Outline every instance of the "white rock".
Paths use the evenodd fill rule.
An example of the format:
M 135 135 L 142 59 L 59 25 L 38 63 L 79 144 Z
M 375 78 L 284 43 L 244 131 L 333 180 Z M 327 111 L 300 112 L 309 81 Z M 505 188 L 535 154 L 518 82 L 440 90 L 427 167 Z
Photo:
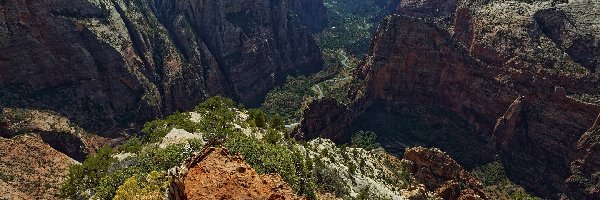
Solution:
M 195 139 L 202 139 L 202 136 L 198 134 L 190 133 L 184 130 L 174 128 L 164 137 L 159 145 L 160 148 L 165 148 L 171 145 L 176 144 L 186 143 L 188 140 Z

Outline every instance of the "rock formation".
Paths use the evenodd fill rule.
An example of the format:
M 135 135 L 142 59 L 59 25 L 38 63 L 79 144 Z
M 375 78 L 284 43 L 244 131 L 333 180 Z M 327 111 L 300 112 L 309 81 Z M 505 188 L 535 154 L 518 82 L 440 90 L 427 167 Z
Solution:
M 158 116 L 178 110 L 190 109 L 206 97 L 217 94 L 229 96 L 243 103 L 252 105 L 257 104 L 266 93 L 290 74 L 318 72 L 323 63 L 319 49 L 309 32 L 303 27 L 284 1 L 250 0 L 241 2 L 228 0 L 212 1 L 172 1 L 78 0 L 74 1 L 56 0 L 34 1 L 10 0 L 0 3 L 0 107 L 22 107 L 54 110 L 66 116 L 76 123 L 93 132 L 114 136 L 119 131 Z M 304 1 L 297 1 L 302 9 L 317 12 L 325 12 L 304 7 Z M 318 2 L 307 4 L 317 7 Z
M 180 110 L 189 110 L 206 98 L 217 94 L 227 96 L 245 104 L 256 105 L 266 93 L 290 75 L 316 72 L 322 68 L 323 62 L 318 46 L 305 26 L 316 29 L 323 26 L 326 14 L 321 1 L 219 0 L 215 1 L 167 0 L 144 1 L 104 0 L 7 0 L 0 2 L 0 109 L 17 108 L 41 117 L 25 118 L 0 113 L 0 155 L 0 187 L 9 189 L 0 193 L 0 198 L 52 199 L 70 164 L 82 160 L 100 146 L 115 143 L 108 138 L 118 138 L 132 134 L 146 121 Z M 21 170 L 12 170 L 10 166 L 18 166 Z
M 349 95 L 356 102 L 347 106 L 350 114 L 337 114 L 356 118 L 375 101 L 409 105 L 416 104 L 430 106 L 441 111 L 450 111 L 473 126 L 478 134 L 493 142 L 511 180 L 523 186 L 529 191 L 546 198 L 558 198 L 563 195 L 574 198 L 593 197 L 596 180 L 594 173 L 600 169 L 590 158 L 594 151 L 593 129 L 584 134 L 593 124 L 600 111 L 600 106 L 577 97 L 584 95 L 598 96 L 600 92 L 600 82 L 592 67 L 584 67 L 596 60 L 595 51 L 570 51 L 572 38 L 569 30 L 574 30 L 582 35 L 594 35 L 596 24 L 600 24 L 596 18 L 569 17 L 580 28 L 554 32 L 554 25 L 542 26 L 537 23 L 554 23 L 554 20 L 541 17 L 536 21 L 535 14 L 553 5 L 544 3 L 508 2 L 504 3 L 480 2 L 469 5 L 458 4 L 455 12 L 448 16 L 456 16 L 446 24 L 440 23 L 439 16 L 420 16 L 413 13 L 409 16 L 393 15 L 384 20 L 372 40 L 371 49 L 355 73 L 362 84 L 350 89 Z M 598 5 L 577 1 L 566 4 L 557 4 L 555 8 L 574 13 L 597 9 Z M 323 124 L 318 125 L 343 128 L 352 123 L 342 119 L 329 125 Z M 326 135 L 306 122 L 304 130 L 318 130 L 305 135 Z M 574 190 L 578 184 L 588 185 L 586 191 Z M 586 49 L 595 49 L 597 43 L 588 43 Z M 553 34 L 568 35 L 557 39 L 551 39 Z M 318 116 L 318 113 L 305 113 L 305 116 Z M 594 25 L 583 29 L 580 24 Z M 321 110 L 315 107 L 311 111 Z M 502 16 L 499 11 L 506 11 Z
M 288 7 L 298 16 L 300 20 L 311 32 L 315 33 L 320 32 L 324 30 L 328 24 L 328 17 L 327 10 L 322 0 L 287 0 Z
M 169 199 L 176 199 L 239 199 L 307 199 L 296 195 L 292 189 L 279 175 L 273 174 L 259 175 L 241 156 L 230 154 L 226 149 L 209 147 L 187 160 L 182 166 L 172 169 L 172 174 L 176 180 L 173 182 L 169 190 Z
M 470 173 L 465 170 L 454 160 L 444 153 L 436 149 L 428 149 L 421 147 L 416 147 L 414 148 L 407 149 L 404 155 L 404 161 L 408 161 L 410 173 L 416 178 L 416 180 L 424 184 L 428 190 L 437 192 L 435 193 L 444 199 L 450 200 L 463 199 L 487 199 L 482 190 L 482 185 Z

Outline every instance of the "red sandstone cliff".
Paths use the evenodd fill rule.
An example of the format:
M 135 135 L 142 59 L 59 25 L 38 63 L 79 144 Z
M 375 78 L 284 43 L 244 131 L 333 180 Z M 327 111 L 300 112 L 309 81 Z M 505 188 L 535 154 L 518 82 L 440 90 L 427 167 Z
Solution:
M 596 58 L 593 53 L 581 57 L 580 52 L 570 53 L 568 44 L 552 49 L 537 49 L 536 45 L 557 45 L 551 40 L 540 39 L 540 34 L 546 34 L 534 19 L 535 10 L 529 12 L 528 18 L 500 19 L 487 19 L 494 8 L 510 9 L 510 3 L 506 5 L 484 5 L 480 8 L 458 6 L 456 12 L 450 14 L 458 18 L 449 22 L 450 26 L 423 16 L 419 18 L 396 15 L 390 16 L 383 21 L 372 40 L 371 49 L 356 72 L 358 79 L 366 84 L 350 89 L 350 95 L 356 102 L 346 107 L 349 113 L 341 113 L 334 116 L 349 116 L 350 119 L 315 122 L 315 116 L 327 116 L 318 113 L 318 101 L 304 116 L 302 130 L 317 130 L 304 135 L 340 136 L 351 121 L 375 101 L 382 101 L 394 104 L 408 104 L 431 105 L 443 110 L 449 110 L 476 128 L 477 132 L 495 143 L 508 175 L 511 179 L 537 195 L 549 198 L 558 198 L 562 195 L 578 198 L 595 197 L 595 174 L 599 169 L 590 156 L 594 150 L 593 129 L 584 134 L 591 127 L 600 111 L 600 106 L 570 97 L 585 94 L 595 96 L 600 94 L 600 83 L 593 67 L 585 67 L 585 63 L 593 63 Z M 544 66 L 537 56 L 547 57 L 552 62 Z M 578 72 L 568 72 L 573 69 L 580 69 L 580 65 L 588 69 Z M 515 10 L 528 6 L 515 2 Z M 574 185 L 587 183 L 587 190 L 577 189 L 582 187 Z M 577 57 L 588 58 L 589 62 L 577 61 Z M 508 32 L 518 34 L 515 39 L 508 36 Z M 322 132 L 330 129 L 337 130 L 332 133 Z M 327 107 L 338 107 L 344 105 L 335 106 L 328 102 Z M 568 5 L 562 5 L 561 9 L 568 10 Z M 317 127 L 336 127 L 323 130 Z M 584 177 L 577 182 L 574 177 Z M 487 32 L 491 26 L 495 31 Z M 556 69 L 567 72 L 556 73 Z

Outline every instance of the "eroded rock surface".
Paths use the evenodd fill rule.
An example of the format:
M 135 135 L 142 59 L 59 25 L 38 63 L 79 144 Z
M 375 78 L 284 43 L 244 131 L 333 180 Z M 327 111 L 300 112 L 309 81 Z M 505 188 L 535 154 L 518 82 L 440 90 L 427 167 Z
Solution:
M 487 199 L 482 190 L 482 185 L 470 173 L 466 171 L 454 160 L 444 153 L 436 149 L 429 149 L 421 147 L 417 147 L 413 148 L 407 149 L 404 155 L 404 160 L 408 161 L 409 163 L 411 173 L 418 181 L 423 183 L 429 191 L 430 190 L 435 191 L 437 195 L 445 199 L 451 200 L 456 199 Z
M 247 104 L 258 104 L 266 93 L 290 74 L 309 73 L 320 70 L 323 63 L 319 49 L 308 30 L 303 26 L 285 1 L 252 0 L 244 1 L 172 1 L 78 0 L 74 1 L 54 0 L 35 1 L 9 0 L 0 3 L 0 105 L 4 107 L 22 107 L 54 110 L 64 115 L 87 130 L 113 136 L 123 129 L 176 110 L 188 110 L 209 96 L 217 94 L 225 95 Z M 302 5 L 300 10 L 313 10 Z M 317 2 L 309 4 L 318 7 Z
M 503 2 L 478 2 L 471 4 L 458 4 L 456 11 L 449 16 L 456 16 L 449 24 L 442 23 L 433 16 L 409 16 L 393 15 L 384 20 L 372 40 L 371 49 L 356 71 L 358 79 L 365 84 L 352 87 L 348 95 L 356 102 L 348 106 L 349 114 L 337 114 L 343 116 L 357 117 L 376 101 L 409 105 L 413 104 L 428 105 L 451 112 L 475 128 L 474 132 L 488 139 L 490 144 L 494 144 L 511 180 L 525 187 L 528 191 L 546 198 L 558 198 L 564 195 L 575 198 L 586 197 L 580 195 L 594 195 L 592 186 L 588 184 L 589 192 L 577 191 L 567 187 L 565 180 L 572 176 L 573 161 L 582 159 L 594 148 L 578 147 L 582 137 L 592 126 L 600 110 L 600 106 L 590 101 L 572 97 L 580 95 L 597 96 L 600 92 L 600 83 L 593 69 L 577 61 L 576 56 L 568 51 L 569 45 L 560 45 L 548 36 L 553 34 L 542 29 L 534 17 L 536 13 L 554 6 L 548 1 L 528 3 L 511 1 Z M 568 15 L 577 29 L 572 29 L 582 35 L 594 35 L 598 22 L 597 18 Z M 597 4 L 581 1 L 573 1 L 566 4 L 554 4 L 555 8 L 573 13 L 596 9 Z M 592 162 L 587 161 L 578 168 L 585 169 L 585 180 L 596 180 L 590 171 L 599 171 Z M 342 120 L 329 125 L 318 126 L 347 127 L 348 121 Z M 598 58 L 592 54 L 583 55 L 591 61 Z M 318 114 L 305 112 L 305 116 L 317 116 Z M 594 140 L 585 139 L 590 147 Z M 318 133 L 304 133 L 309 135 Z
M 196 157 L 191 159 L 195 162 L 190 162 L 180 182 L 182 184 L 173 188 L 176 190 L 181 189 L 184 196 L 176 197 L 171 197 L 175 199 L 196 199 L 200 200 L 207 199 L 306 199 L 296 195 L 290 186 L 277 174 L 259 175 L 242 157 L 235 155 L 231 155 L 226 149 L 210 147 Z

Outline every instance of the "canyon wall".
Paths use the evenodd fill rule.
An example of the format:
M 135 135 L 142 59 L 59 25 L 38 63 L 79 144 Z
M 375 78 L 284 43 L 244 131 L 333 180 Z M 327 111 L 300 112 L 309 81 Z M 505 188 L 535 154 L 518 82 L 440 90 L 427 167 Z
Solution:
M 509 2 L 501 4 L 479 2 L 480 5 L 456 5 L 456 11 L 446 16 L 422 16 L 423 12 L 411 13 L 398 6 L 400 15 L 389 16 L 379 25 L 379 30 L 373 37 L 370 51 L 355 72 L 360 83 L 350 89 L 349 95 L 356 102 L 348 105 L 317 102 L 305 113 L 301 128 L 307 136 L 323 135 L 343 138 L 349 124 L 376 101 L 408 105 L 429 105 L 435 108 L 452 112 L 473 126 L 476 131 L 495 145 L 495 150 L 504 165 L 511 180 L 525 187 L 528 191 L 546 198 L 557 199 L 565 196 L 577 199 L 589 199 L 598 198 L 596 173 L 599 169 L 592 158 L 596 147 L 594 121 L 600 112 L 600 105 L 580 96 L 600 96 L 600 81 L 594 67 L 589 67 L 598 59 L 594 51 L 572 51 L 571 39 L 566 42 L 559 38 L 578 38 L 577 34 L 573 36 L 569 31 L 577 30 L 578 35 L 595 38 L 594 26 L 557 32 L 554 25 L 539 25 L 550 17 L 536 13 L 545 12 L 552 4 L 529 4 L 521 2 Z M 335 115 L 320 124 L 315 122 L 318 117 L 327 116 L 319 113 L 318 105 L 349 111 Z M 569 4 L 556 5 L 556 9 L 565 10 L 572 13 L 585 3 L 575 1 Z M 600 23 L 597 19 L 583 22 L 577 18 L 569 18 L 575 25 Z M 505 16 L 498 13 L 495 19 L 491 16 L 496 11 L 514 9 Z M 592 42 L 581 48 L 593 49 L 598 46 Z M 597 9 L 597 5 L 590 4 L 585 9 Z M 453 20 L 439 20 L 450 16 Z M 334 129 L 334 133 L 323 132 Z M 552 36 L 557 34 L 570 36 Z M 318 127 L 336 127 L 324 129 Z
M 248 105 L 257 105 L 271 89 L 285 80 L 288 75 L 312 73 L 321 70 L 323 63 L 320 51 L 308 29 L 323 27 L 326 11 L 321 1 L 313 0 L 278 1 L 264 0 L 153 0 L 149 1 L 137 0 L 2 0 L 0 4 L 0 142 L 0 189 L 0 198 L 43 199 L 54 199 L 71 163 L 75 164 L 104 145 L 114 145 L 125 136 L 137 133 L 143 122 L 178 111 L 190 110 L 200 102 L 213 95 L 223 95 Z
M 173 111 L 190 109 L 203 99 L 216 94 L 228 96 L 240 102 L 250 105 L 257 105 L 267 92 L 290 75 L 316 72 L 322 68 L 323 62 L 320 51 L 310 33 L 301 23 L 298 17 L 291 12 L 287 2 L 262 0 L 232 1 L 225 0 L 215 1 L 133 1 L 111 0 L 45 0 L 39 1 L 7 0 L 0 3 L 0 106 L 45 109 L 57 111 L 90 131 L 109 135 Z M 306 8 L 302 2 L 301 9 L 319 12 L 323 17 L 325 11 Z
M 300 20 L 311 32 L 316 33 L 323 31 L 327 27 L 329 20 L 328 14 L 327 13 L 327 9 L 324 4 L 322 0 L 287 0 L 288 6 L 297 16 Z

